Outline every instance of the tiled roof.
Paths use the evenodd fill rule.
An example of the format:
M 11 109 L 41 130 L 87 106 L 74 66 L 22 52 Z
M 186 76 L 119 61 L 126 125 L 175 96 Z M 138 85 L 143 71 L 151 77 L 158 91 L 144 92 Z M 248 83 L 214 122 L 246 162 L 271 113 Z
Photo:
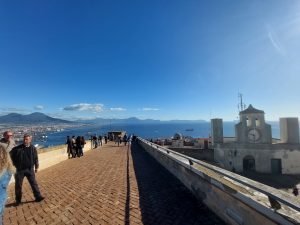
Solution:
M 255 108 L 250 104 L 248 108 L 240 112 L 240 114 L 244 114 L 257 113 L 264 113 L 264 111 L 263 110 L 259 110 Z

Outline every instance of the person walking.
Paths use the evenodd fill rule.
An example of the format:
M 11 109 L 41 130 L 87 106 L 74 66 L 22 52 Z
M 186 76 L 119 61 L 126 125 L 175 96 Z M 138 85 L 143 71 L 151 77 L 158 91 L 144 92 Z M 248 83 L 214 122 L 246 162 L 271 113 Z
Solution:
M 124 146 L 126 146 L 127 142 L 127 137 L 126 133 L 123 137 Z
M 117 139 L 118 147 L 121 143 L 121 135 L 119 135 L 118 134 Z
M 132 148 L 131 147 L 132 137 L 134 135 L 131 134 L 128 138 L 128 149 Z
M 98 138 L 99 144 L 99 146 L 102 146 L 102 138 L 101 134 Z
M 12 131 L 6 131 L 3 133 L 3 137 L 0 141 L 0 145 L 4 147 L 7 152 L 10 152 L 15 145 L 14 136 Z
M 77 136 L 76 141 L 75 139 L 76 143 L 76 155 L 77 157 L 81 157 L 82 155 L 82 145 L 81 136 Z
M 83 150 L 86 143 L 86 142 L 84 138 L 84 136 L 81 136 L 80 140 L 81 144 L 81 152 L 79 153 L 81 157 L 82 155 L 83 157 Z
M 76 140 L 74 135 L 73 135 L 71 140 L 72 146 L 72 158 L 75 158 L 76 156 Z
M 98 146 L 97 135 L 95 134 L 92 139 L 93 139 L 93 144 L 94 148 L 97 148 Z
M 6 150 L 1 144 L 0 146 L 0 192 L 0 216 L 1 216 L 0 220 L 0 224 L 2 225 L 3 223 L 3 217 L 5 205 L 7 198 L 7 188 L 10 180 L 13 173 L 15 173 L 15 169 L 11 161 L 9 154 Z
M 21 203 L 22 195 L 22 186 L 24 177 L 26 177 L 32 189 L 36 203 L 41 201 L 45 199 L 41 194 L 35 177 L 35 173 L 37 173 L 39 166 L 38 156 L 36 148 L 32 144 L 32 136 L 28 134 L 25 134 L 23 140 L 23 144 L 19 145 L 15 147 L 11 150 L 10 154 L 13 164 L 16 168 L 15 181 L 15 191 L 16 205 L 19 205 Z
M 73 155 L 72 151 L 73 153 L 72 139 L 72 137 L 71 139 L 68 135 L 67 138 L 66 142 L 67 146 L 67 150 L 68 158 L 70 159 Z

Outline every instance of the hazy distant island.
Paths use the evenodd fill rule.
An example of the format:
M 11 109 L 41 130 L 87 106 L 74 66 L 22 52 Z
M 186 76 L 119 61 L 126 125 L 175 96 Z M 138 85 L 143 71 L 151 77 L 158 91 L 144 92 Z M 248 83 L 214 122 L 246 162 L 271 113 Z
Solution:
M 32 125 L 43 124 L 78 124 L 76 125 L 85 124 L 97 124 L 101 125 L 118 124 L 146 124 L 169 123 L 178 123 L 176 124 L 185 123 L 183 124 L 192 123 L 204 123 L 208 121 L 203 120 L 170 120 L 166 121 L 150 119 L 144 119 L 144 120 L 133 117 L 128 118 L 124 119 L 115 119 L 117 118 L 111 119 L 104 118 L 88 119 L 90 120 L 84 119 L 72 121 L 56 118 L 51 117 L 39 112 L 36 112 L 26 115 L 15 113 L 11 113 L 0 117 L 0 124 L 24 125 L 28 124 Z

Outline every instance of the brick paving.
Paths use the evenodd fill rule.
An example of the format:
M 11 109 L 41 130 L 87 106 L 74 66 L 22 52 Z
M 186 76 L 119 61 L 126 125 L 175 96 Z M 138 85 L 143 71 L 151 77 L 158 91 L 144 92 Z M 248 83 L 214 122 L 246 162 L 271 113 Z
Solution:
M 113 224 L 132 225 L 136 224 L 155 225 L 159 224 L 164 225 L 180 225 L 199 224 L 214 225 L 225 224 L 202 204 L 198 202 L 184 186 L 166 170 L 162 167 L 145 152 L 134 144 L 130 150 L 126 147 L 117 147 L 112 144 L 108 144 L 98 149 L 87 152 L 83 158 L 70 159 L 37 173 L 37 180 L 42 193 L 46 198 L 43 202 L 35 203 L 29 184 L 25 178 L 23 186 L 23 203 L 19 206 L 14 206 L 14 184 L 9 186 L 9 198 L 5 209 L 4 220 L 4 225 L 49 224 Z

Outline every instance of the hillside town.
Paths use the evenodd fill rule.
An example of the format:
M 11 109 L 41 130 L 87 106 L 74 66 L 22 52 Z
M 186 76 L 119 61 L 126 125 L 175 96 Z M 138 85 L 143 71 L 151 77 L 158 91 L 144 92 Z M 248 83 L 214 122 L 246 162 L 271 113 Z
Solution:
M 23 136 L 27 133 L 32 135 L 34 141 L 41 141 L 46 140 L 48 132 L 49 133 L 60 132 L 66 129 L 76 126 L 77 125 L 71 124 L 55 124 L 57 125 L 49 124 L 40 125 L 42 124 L 35 125 L 31 124 L 32 125 L 25 124 L 27 125 L 18 125 L 4 124 L 0 124 L 0 133 L 4 133 L 7 130 L 13 130 L 14 132 L 14 136 L 16 143 L 18 143 L 22 142 Z

